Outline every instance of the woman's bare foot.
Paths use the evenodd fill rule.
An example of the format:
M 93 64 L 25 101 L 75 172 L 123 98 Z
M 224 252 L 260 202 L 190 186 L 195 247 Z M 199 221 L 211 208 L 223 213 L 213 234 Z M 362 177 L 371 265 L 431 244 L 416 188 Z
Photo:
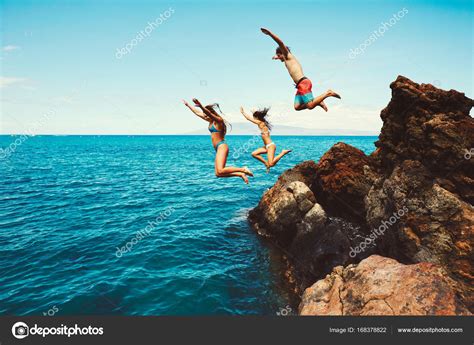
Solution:
M 249 168 L 245 166 L 244 168 L 243 166 L 244 172 L 245 174 L 253 177 L 254 176 L 251 170 L 249 169 L 247 169 Z
M 324 102 L 325 101 L 323 101 L 319 103 L 319 105 L 322 109 L 323 107 L 323 110 L 327 112 L 328 110 L 328 108 Z
M 292 150 L 284 149 L 283 151 L 282 149 L 282 154 L 283 156 L 291 152 L 292 152 Z
M 243 181 L 247 184 L 249 183 L 248 177 L 245 175 L 247 174 L 241 173 L 240 177 L 241 177 Z
M 329 89 L 326 93 L 327 93 L 328 97 L 334 97 L 340 99 L 341 99 L 340 95 L 335 92 L 334 91 Z

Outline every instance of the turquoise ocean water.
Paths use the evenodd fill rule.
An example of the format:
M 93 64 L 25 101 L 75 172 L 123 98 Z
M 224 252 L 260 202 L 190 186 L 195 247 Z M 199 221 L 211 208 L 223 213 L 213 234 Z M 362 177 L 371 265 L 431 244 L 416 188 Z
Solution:
M 249 314 L 272 315 L 291 303 L 292 297 L 282 275 L 283 268 L 277 251 L 258 238 L 247 225 L 246 214 L 259 200 L 263 192 L 273 185 L 280 173 L 300 162 L 310 159 L 316 160 L 336 142 L 343 141 L 369 153 L 373 151 L 376 137 L 273 137 L 279 152 L 282 147 L 294 149 L 267 175 L 263 165 L 252 158 L 249 152 L 261 145 L 261 139 L 253 140 L 251 136 L 227 136 L 230 149 L 228 165 L 247 165 L 256 173 L 247 187 L 239 178 L 217 179 L 214 175 L 214 152 L 208 136 L 42 136 L 24 138 L 9 136 L 0 136 L 0 246 L 0 314 L 29 315 L 57 314 L 173 315 Z

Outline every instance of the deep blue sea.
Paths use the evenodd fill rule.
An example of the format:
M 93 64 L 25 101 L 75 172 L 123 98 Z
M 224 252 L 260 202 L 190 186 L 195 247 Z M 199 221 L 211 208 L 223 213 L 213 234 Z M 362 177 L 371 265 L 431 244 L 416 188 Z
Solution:
M 272 185 L 283 171 L 306 159 L 316 160 L 336 142 L 343 141 L 369 153 L 374 150 L 375 137 L 273 137 L 279 151 L 283 148 L 294 149 L 267 175 L 263 165 L 252 158 L 249 152 L 261 145 L 261 139 L 251 140 L 252 136 L 227 136 L 230 149 L 228 165 L 247 165 L 256 173 L 247 186 L 238 178 L 217 179 L 214 174 L 214 152 L 208 136 L 35 136 L 22 140 L 17 136 L 0 136 L 0 238 L 0 314 L 29 315 L 111 314 L 122 315 L 187 315 L 242 314 L 272 315 L 291 304 L 293 298 L 285 281 L 279 253 L 256 236 L 246 222 L 246 213 L 257 204 L 263 192 Z

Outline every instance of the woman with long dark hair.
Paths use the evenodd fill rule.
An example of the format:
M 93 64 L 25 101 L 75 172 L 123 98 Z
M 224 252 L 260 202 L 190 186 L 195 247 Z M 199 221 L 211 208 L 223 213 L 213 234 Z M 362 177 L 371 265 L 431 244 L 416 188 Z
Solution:
M 220 112 L 220 108 L 217 103 L 205 106 L 202 105 L 200 101 L 194 98 L 193 101 L 196 107 L 201 110 L 196 109 L 184 100 L 183 103 L 197 116 L 209 123 L 208 128 L 211 135 L 212 143 L 216 152 L 215 161 L 215 173 L 217 177 L 241 177 L 245 183 L 249 183 L 247 176 L 253 176 L 252 172 L 246 167 L 241 168 L 235 167 L 226 167 L 226 165 L 229 149 L 227 144 L 225 141 L 225 137 L 227 130 L 227 123 L 222 116 L 216 111 L 216 107 Z
M 257 125 L 260 130 L 262 139 L 265 146 L 252 152 L 252 156 L 263 163 L 267 168 L 267 172 L 269 172 L 270 168 L 276 165 L 279 160 L 285 155 L 291 152 L 291 150 L 283 149 L 279 155 L 275 157 L 276 148 L 276 144 L 272 140 L 270 136 L 271 125 L 267 119 L 269 108 L 264 108 L 253 112 L 251 116 L 246 113 L 242 106 L 240 110 L 243 116 L 249 121 Z M 262 154 L 267 154 L 267 161 L 262 156 Z

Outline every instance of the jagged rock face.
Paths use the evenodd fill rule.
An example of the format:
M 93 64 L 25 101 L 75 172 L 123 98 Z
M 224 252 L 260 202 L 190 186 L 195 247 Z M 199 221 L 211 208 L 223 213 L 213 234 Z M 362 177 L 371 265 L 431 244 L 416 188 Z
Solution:
M 474 211 L 472 206 L 465 202 L 449 191 L 434 183 L 429 171 L 418 161 L 407 160 L 395 168 L 389 177 L 376 183 L 366 197 L 367 215 L 367 221 L 375 228 L 390 218 L 393 213 L 402 213 L 401 217 L 388 229 L 377 244 L 379 253 L 396 258 L 404 262 L 430 262 L 442 265 L 459 284 L 458 291 L 468 307 L 474 307 L 474 289 L 472 284 L 474 280 L 473 263 L 474 231 Z
M 299 227 L 297 232 L 291 244 L 286 248 L 287 254 L 294 265 L 294 274 L 297 281 L 297 287 L 301 292 L 306 288 L 322 277 L 331 272 L 333 267 L 357 262 L 375 252 L 375 247 L 368 248 L 362 252 L 357 257 L 351 256 L 351 248 L 358 246 L 365 239 L 366 235 L 363 230 L 358 224 L 346 221 L 337 217 L 328 217 L 324 224 L 320 222 L 302 222 L 303 227 Z M 313 224 L 320 224 L 318 227 Z M 320 219 L 321 215 L 316 218 Z
M 430 262 L 440 264 L 457 282 L 457 291 L 469 308 L 474 311 L 474 227 L 472 206 L 474 189 L 474 158 L 466 159 L 465 155 L 474 145 L 474 120 L 468 115 L 474 102 L 457 91 L 442 91 L 430 85 L 419 85 L 402 76 L 392 83 L 392 100 L 381 114 L 384 124 L 377 144 L 378 148 L 370 157 L 380 177 L 376 177 L 365 199 L 366 221 L 372 229 L 377 229 L 397 213 L 403 213 L 377 241 L 377 252 L 405 263 Z
M 375 145 L 381 149 L 374 156 L 388 174 L 392 169 L 405 160 L 417 160 L 429 169 L 433 177 L 438 179 L 437 183 L 469 202 L 474 204 L 474 157 L 470 159 L 465 158 L 466 153 L 474 148 L 474 122 L 469 114 L 474 102 L 463 94 L 454 90 L 446 91 L 437 88 L 429 84 L 418 84 L 400 75 L 390 86 L 392 90 L 392 98 L 389 104 L 381 113 L 383 124 L 379 138 Z
M 380 114 L 384 123 L 377 144 L 378 148 L 371 157 L 384 177 L 376 180 L 366 197 L 366 220 L 371 227 L 376 227 L 389 218 L 393 213 L 405 207 L 409 210 L 378 242 L 378 252 L 407 263 L 428 262 L 440 264 L 458 283 L 456 289 L 468 307 L 474 310 L 474 211 L 472 205 L 474 201 L 474 155 L 470 160 L 468 154 L 474 146 L 474 120 L 468 115 L 474 102 L 455 90 L 445 91 L 428 84 L 417 84 L 404 77 L 399 77 L 391 84 L 392 98 L 389 104 Z
M 303 163 L 284 173 L 272 189 L 266 192 L 257 208 L 250 212 L 249 221 L 259 233 L 275 240 L 290 256 L 299 274 L 298 278 L 303 288 L 315 282 L 337 265 L 356 263 L 374 253 L 393 258 L 405 264 L 424 262 L 441 266 L 448 281 L 453 283 L 453 290 L 468 309 L 474 310 L 474 185 L 474 120 L 468 115 L 474 102 L 457 91 L 443 91 L 431 85 L 417 84 L 400 75 L 391 85 L 393 98 L 381 114 L 384 124 L 374 152 L 369 156 L 348 144 L 338 143 L 325 153 L 317 165 L 313 161 Z M 288 188 L 289 182 L 301 182 Z M 413 312 L 423 312 L 415 308 Z
M 430 263 L 422 263 L 411 265 L 402 265 L 395 260 L 375 255 L 373 255 L 356 265 L 350 265 L 345 268 L 338 266 L 324 279 L 320 280 L 305 291 L 299 309 L 300 315 L 443 315 L 471 315 L 468 310 L 457 297 L 455 291 L 452 287 L 453 283 L 446 275 L 441 267 Z
M 349 218 L 356 221 L 364 222 L 365 214 L 364 198 L 367 194 L 371 186 L 375 176 L 370 167 L 372 163 L 370 158 L 365 155 L 361 150 L 341 142 L 336 144 L 322 156 L 317 166 L 316 173 L 316 183 L 312 185 L 314 191 L 324 208 L 331 214 Z

